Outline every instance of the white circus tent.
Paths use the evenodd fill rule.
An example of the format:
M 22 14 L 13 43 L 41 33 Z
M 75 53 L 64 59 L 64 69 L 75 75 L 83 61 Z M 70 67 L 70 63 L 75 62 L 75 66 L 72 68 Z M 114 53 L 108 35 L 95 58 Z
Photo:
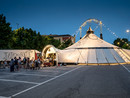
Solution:
M 105 41 L 101 39 L 95 35 L 91 28 L 89 28 L 86 35 L 76 43 L 70 46 L 63 50 L 55 49 L 56 50 L 57 60 L 60 63 L 67 63 L 84 64 L 88 64 L 88 65 L 94 64 L 98 65 L 96 64 L 114 64 L 125 63 L 129 63 L 130 61 L 130 51 L 125 49 L 122 49 Z

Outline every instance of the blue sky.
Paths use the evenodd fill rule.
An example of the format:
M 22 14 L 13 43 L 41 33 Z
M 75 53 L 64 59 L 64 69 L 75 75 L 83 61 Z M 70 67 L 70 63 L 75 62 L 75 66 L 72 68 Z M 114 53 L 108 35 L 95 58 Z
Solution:
M 130 34 L 126 34 L 126 29 L 130 29 L 130 1 L 128 0 L 0 0 L 0 14 L 3 13 L 6 17 L 8 22 L 12 23 L 11 24 L 12 29 L 17 29 L 17 27 L 16 23 L 18 23 L 20 27 L 31 28 L 44 35 L 45 34 L 69 34 L 71 35 L 75 33 L 83 22 L 90 18 L 95 18 L 102 21 L 102 22 L 114 32 L 121 38 L 129 38 L 130 40 Z M 114 39 L 117 39 L 111 34 L 112 33 L 107 31 L 107 29 L 103 27 L 103 34 L 104 40 L 108 41 L 108 42 L 112 43 Z M 81 35 L 85 35 L 85 31 L 89 28 L 88 24 L 84 29 L 82 33 L 84 33 Z M 96 35 L 99 36 L 99 27 L 95 32 Z M 79 40 L 79 35 L 77 35 L 76 40 Z M 93 24 L 90 24 L 93 25 L 92 27 L 96 26 Z

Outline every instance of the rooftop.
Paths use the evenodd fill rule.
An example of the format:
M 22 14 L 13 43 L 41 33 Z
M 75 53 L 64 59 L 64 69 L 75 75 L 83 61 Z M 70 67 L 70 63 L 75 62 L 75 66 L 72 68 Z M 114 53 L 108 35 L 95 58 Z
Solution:
M 62 35 L 55 35 L 57 34 L 53 35 L 52 34 L 48 35 L 44 35 L 42 36 L 46 36 L 59 37 L 69 37 L 72 36 L 68 34 Z

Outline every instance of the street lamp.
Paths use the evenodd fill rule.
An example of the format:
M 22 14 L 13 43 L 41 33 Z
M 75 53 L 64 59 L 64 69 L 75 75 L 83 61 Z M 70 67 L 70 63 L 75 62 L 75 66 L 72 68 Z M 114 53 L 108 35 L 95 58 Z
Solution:
M 129 36 L 130 30 L 128 29 L 127 28 L 126 32 L 128 35 L 128 39 L 129 41 Z
M 125 31 L 127 32 L 128 34 L 130 31 L 129 29 Z
M 128 34 L 130 33 L 130 29 L 127 29 L 126 32 Z M 129 47 L 129 34 L 128 36 L 128 41 L 127 46 Z

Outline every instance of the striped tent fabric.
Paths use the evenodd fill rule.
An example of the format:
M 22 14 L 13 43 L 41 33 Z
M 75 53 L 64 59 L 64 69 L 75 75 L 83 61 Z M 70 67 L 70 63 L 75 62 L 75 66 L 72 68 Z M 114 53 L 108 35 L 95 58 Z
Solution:
M 110 64 L 125 63 L 129 63 L 130 61 L 130 50 L 122 49 L 103 40 L 98 37 L 93 33 L 89 33 L 90 34 L 87 34 L 81 39 L 76 43 L 70 46 L 63 50 L 58 50 L 57 52 L 58 58 L 58 62 L 61 63 L 68 63 L 85 64 Z M 92 29 L 88 29 L 91 30 L 88 32 L 91 32 Z

